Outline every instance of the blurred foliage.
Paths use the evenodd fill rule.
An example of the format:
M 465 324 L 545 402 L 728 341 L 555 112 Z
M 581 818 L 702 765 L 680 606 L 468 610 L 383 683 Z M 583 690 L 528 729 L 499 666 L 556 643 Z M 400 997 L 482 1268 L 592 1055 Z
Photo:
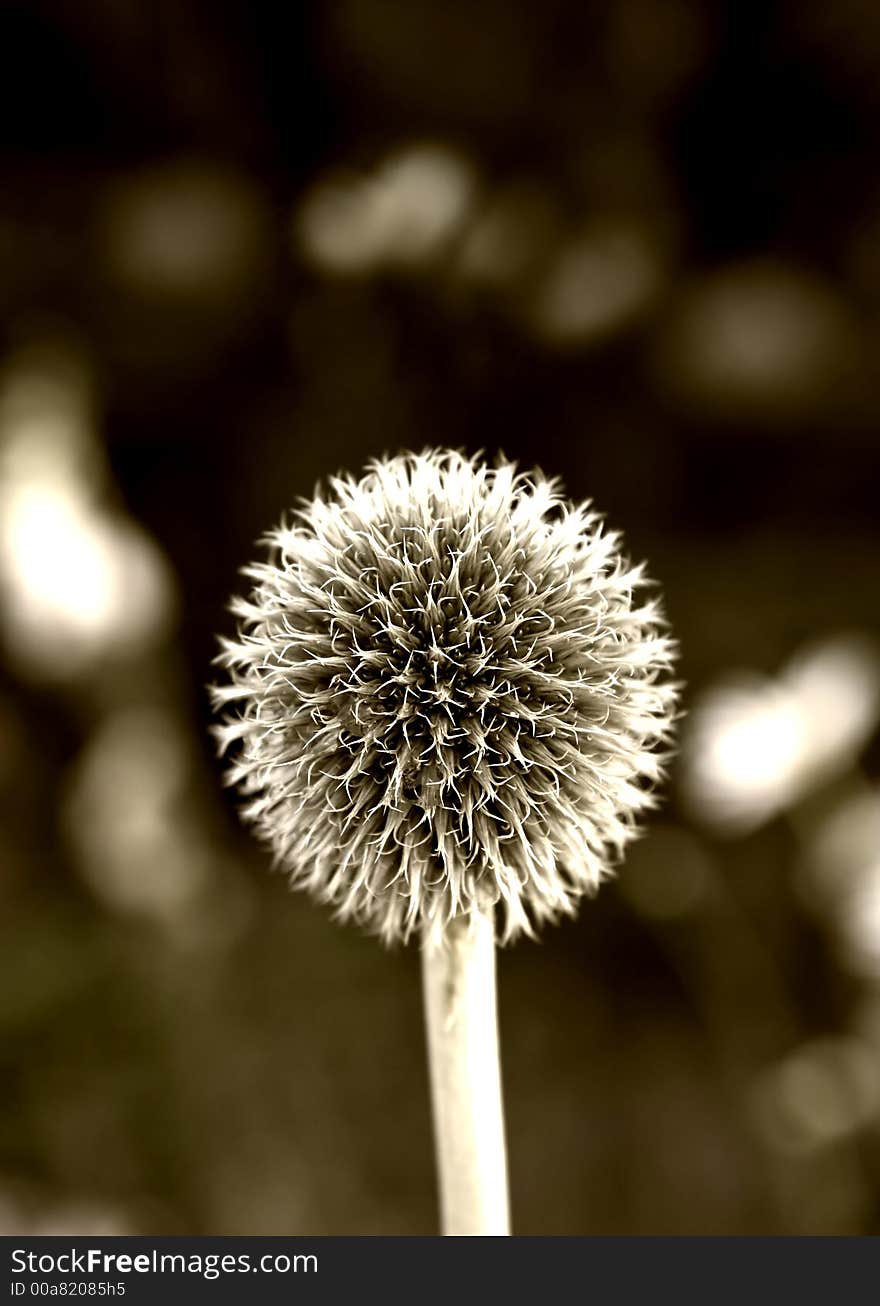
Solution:
M 880 799 L 877 510 L 880 317 L 880 182 L 878 178 L 880 9 L 862 1 L 723 5 L 713 0 L 490 0 L 346 0 L 269 8 L 240 3 L 8 0 L 0 27 L 0 1227 L 26 1233 L 424 1233 L 434 1229 L 433 1171 L 416 956 L 385 952 L 288 892 L 238 826 L 211 755 L 205 685 L 227 596 L 255 538 L 319 478 L 381 452 L 438 443 L 505 453 L 563 476 L 573 497 L 592 497 L 663 582 L 693 709 L 665 808 L 614 881 L 571 922 L 500 957 L 501 1015 L 516 1230 L 522 1233 L 880 1233 Z

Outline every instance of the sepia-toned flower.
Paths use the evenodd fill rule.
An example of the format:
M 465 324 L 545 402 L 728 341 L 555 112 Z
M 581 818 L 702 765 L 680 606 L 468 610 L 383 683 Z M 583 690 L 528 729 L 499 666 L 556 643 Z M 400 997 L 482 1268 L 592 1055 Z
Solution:
M 238 637 L 223 640 L 219 661 L 228 675 L 213 691 L 221 750 L 229 756 L 228 780 L 245 796 L 244 815 L 293 882 L 391 942 L 419 931 L 436 941 L 451 918 L 475 906 L 500 905 L 499 933 L 505 941 L 568 912 L 608 874 L 652 800 L 676 714 L 677 688 L 669 676 L 675 649 L 641 566 L 632 566 L 591 505 L 567 503 L 559 483 L 500 459 L 494 467 L 451 451 L 428 451 L 374 461 L 362 479 L 340 477 L 267 536 L 268 558 L 245 568 L 252 592 L 233 601 Z

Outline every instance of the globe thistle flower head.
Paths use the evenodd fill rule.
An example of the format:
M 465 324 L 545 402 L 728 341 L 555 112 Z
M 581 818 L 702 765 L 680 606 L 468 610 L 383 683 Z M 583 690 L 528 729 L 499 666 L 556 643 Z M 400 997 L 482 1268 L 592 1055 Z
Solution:
M 589 504 L 567 504 L 558 483 L 501 459 L 492 467 L 453 451 L 428 451 L 374 461 L 361 480 L 341 476 L 266 537 L 267 559 L 243 569 L 253 590 L 232 602 L 238 637 L 221 641 L 225 682 L 213 688 L 220 748 L 231 757 L 227 778 L 246 797 L 243 813 L 294 883 L 391 942 L 418 931 L 437 942 L 452 916 L 497 902 L 504 941 L 568 912 L 608 874 L 652 800 L 675 713 L 677 690 L 668 673 L 675 653 L 656 597 L 643 596 L 648 583 Z

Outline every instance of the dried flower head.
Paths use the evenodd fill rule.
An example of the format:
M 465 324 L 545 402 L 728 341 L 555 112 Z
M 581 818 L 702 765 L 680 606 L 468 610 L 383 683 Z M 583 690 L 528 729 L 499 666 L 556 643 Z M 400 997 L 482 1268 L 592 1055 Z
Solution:
M 505 940 L 573 909 L 579 897 L 597 886 L 634 832 L 637 817 L 650 806 L 678 694 L 667 674 L 674 653 L 657 600 L 635 597 L 647 581 L 621 554 L 619 539 L 588 506 L 567 504 L 558 483 L 502 460 L 492 468 L 455 452 L 429 451 L 373 462 L 362 480 L 342 477 L 266 537 L 270 557 L 243 570 L 254 590 L 231 605 L 239 623 L 237 640 L 223 640 L 219 662 L 228 669 L 228 682 L 214 688 L 220 746 L 233 754 L 228 778 L 249 799 L 243 812 L 293 881 L 388 940 L 407 938 L 417 927 L 436 940 L 452 915 L 489 902 L 500 903 Z

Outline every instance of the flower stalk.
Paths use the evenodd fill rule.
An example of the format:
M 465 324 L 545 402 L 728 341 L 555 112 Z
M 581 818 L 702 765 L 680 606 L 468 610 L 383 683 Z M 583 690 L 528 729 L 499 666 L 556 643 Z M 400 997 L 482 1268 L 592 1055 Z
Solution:
M 422 948 L 423 991 L 438 1173 L 442 1233 L 448 1236 L 509 1235 L 509 1207 L 496 1002 L 496 971 L 494 909 L 488 906 L 455 918 L 448 926 L 442 944 L 424 940 Z
M 425 1006 L 444 1233 L 507 1234 L 508 1206 L 495 996 L 495 942 L 535 934 L 540 926 L 568 914 L 610 874 L 654 801 L 676 715 L 678 687 L 670 678 L 676 650 L 652 584 L 589 503 L 569 503 L 559 483 L 500 459 L 491 467 L 454 451 L 432 450 L 374 461 L 361 479 L 338 477 L 265 538 L 266 558 L 245 568 L 251 592 L 233 600 L 237 636 L 220 641 L 224 682 L 213 687 L 218 743 L 230 761 L 226 777 L 244 797 L 243 813 L 293 884 L 390 943 L 422 938 Z

